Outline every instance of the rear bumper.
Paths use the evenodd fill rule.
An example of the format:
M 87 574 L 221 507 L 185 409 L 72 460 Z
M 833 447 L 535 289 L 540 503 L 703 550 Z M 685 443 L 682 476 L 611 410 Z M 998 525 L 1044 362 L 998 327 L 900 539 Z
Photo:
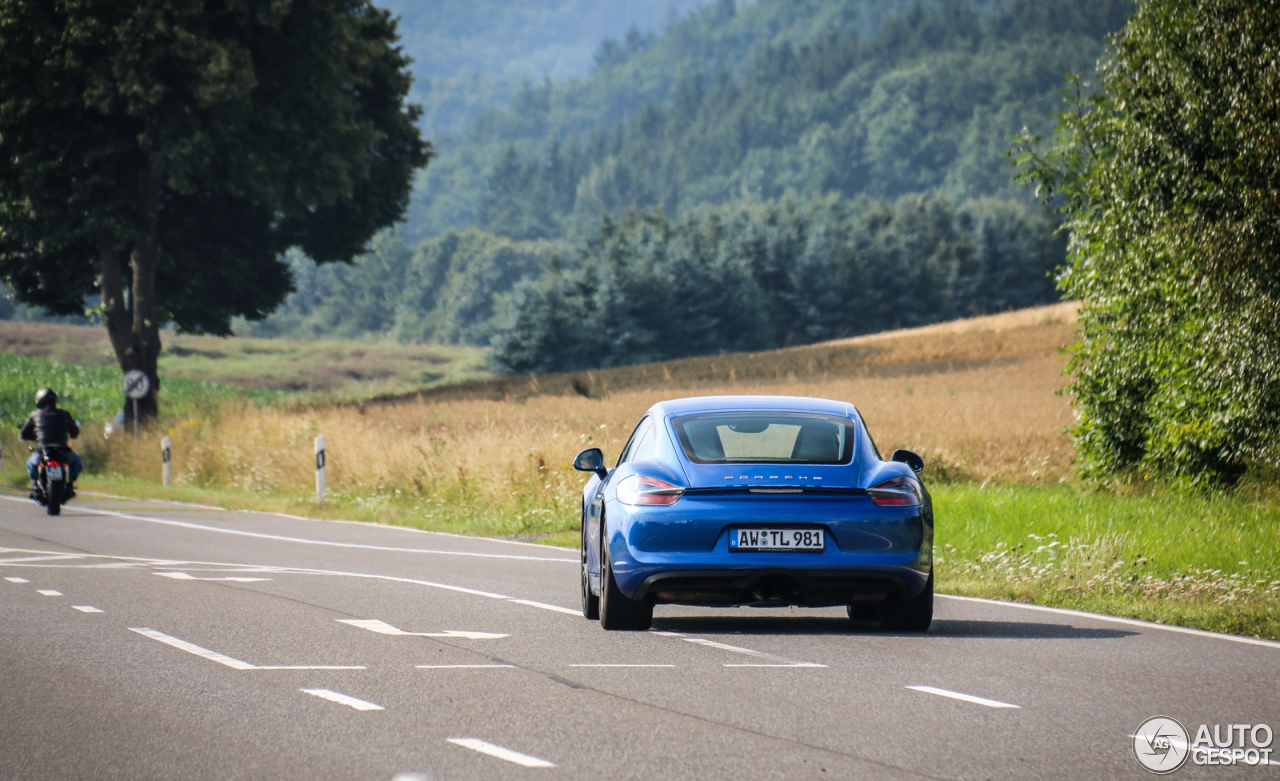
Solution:
M 775 567 L 749 570 L 678 570 L 655 573 L 645 578 L 631 597 L 638 599 L 650 599 L 660 604 L 682 604 L 712 606 L 732 606 L 737 605 L 822 607 L 847 605 L 858 602 L 879 602 L 906 599 L 919 593 L 924 587 L 928 575 L 909 568 L 891 570 L 812 570 Z

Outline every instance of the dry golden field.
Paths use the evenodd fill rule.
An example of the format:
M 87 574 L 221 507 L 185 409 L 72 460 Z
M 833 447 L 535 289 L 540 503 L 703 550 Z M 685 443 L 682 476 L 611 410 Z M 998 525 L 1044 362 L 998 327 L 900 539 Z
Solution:
M 493 532 L 535 532 L 545 520 L 576 513 L 576 487 L 582 480 L 569 466 L 577 451 L 596 444 L 613 458 L 646 408 L 655 401 L 689 395 L 742 393 L 817 396 L 851 401 L 863 413 L 882 452 L 905 446 L 926 456 L 933 478 L 1030 483 L 1056 482 L 1070 474 L 1072 449 L 1062 430 L 1071 420 L 1070 405 L 1057 391 L 1063 384 L 1061 347 L 1072 340 L 1075 306 L 1066 304 L 985 318 L 763 354 L 722 356 L 567 376 L 507 378 L 470 386 L 470 398 L 411 397 L 377 404 L 287 408 L 244 406 L 224 409 L 212 419 L 171 423 L 175 480 L 180 484 L 298 497 L 311 493 L 314 482 L 312 443 L 317 433 L 326 435 L 329 485 L 340 501 L 405 506 L 407 512 L 431 514 L 432 508 L 485 516 L 484 529 Z M 141 439 L 90 440 L 87 452 L 111 472 L 154 479 L 159 429 Z M 590 384 L 588 396 L 573 390 L 575 378 Z

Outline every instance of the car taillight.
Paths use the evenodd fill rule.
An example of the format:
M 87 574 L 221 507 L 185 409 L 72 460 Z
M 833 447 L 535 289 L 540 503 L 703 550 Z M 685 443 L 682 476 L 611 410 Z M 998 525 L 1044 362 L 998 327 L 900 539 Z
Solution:
M 868 489 L 868 493 L 874 503 L 878 506 L 917 506 L 923 503 L 923 494 L 920 484 L 913 478 L 905 476 L 900 476 L 881 482 Z
M 617 487 L 617 498 L 622 504 L 644 506 L 659 506 L 672 505 L 680 499 L 684 489 L 659 479 L 643 475 L 632 475 L 621 481 Z

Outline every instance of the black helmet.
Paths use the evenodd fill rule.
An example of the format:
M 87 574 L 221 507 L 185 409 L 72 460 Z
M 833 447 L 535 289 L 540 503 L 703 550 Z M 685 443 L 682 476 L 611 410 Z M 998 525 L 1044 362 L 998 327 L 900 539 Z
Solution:
M 35 398 L 37 408 L 52 407 L 56 405 L 58 398 L 56 393 L 51 388 L 44 388 L 37 392 Z

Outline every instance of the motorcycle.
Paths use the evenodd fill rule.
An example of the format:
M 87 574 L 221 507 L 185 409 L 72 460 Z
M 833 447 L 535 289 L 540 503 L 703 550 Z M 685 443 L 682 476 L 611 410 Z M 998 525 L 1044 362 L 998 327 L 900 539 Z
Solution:
M 47 515 L 58 516 L 64 503 L 74 497 L 70 482 L 71 477 L 69 464 L 66 458 L 66 448 L 59 445 L 41 446 L 36 484 L 29 497 L 46 508 Z M 36 451 L 34 447 L 28 450 Z

